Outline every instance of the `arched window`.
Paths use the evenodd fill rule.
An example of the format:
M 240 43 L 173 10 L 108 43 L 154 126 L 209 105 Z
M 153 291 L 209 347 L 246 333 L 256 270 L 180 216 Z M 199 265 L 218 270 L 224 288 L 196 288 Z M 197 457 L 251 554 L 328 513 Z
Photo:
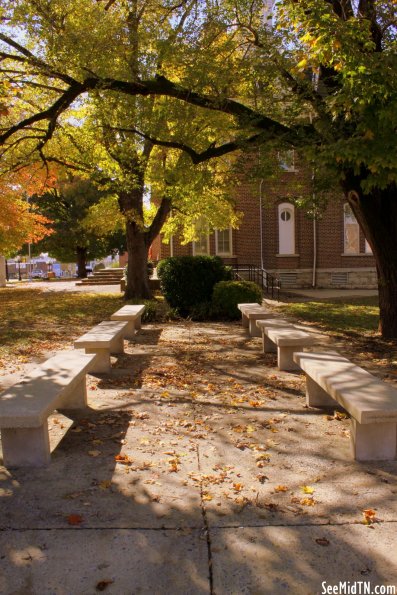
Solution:
M 281 203 L 278 208 L 279 243 L 279 254 L 290 255 L 295 254 L 295 210 L 293 205 L 289 203 Z
M 360 250 L 360 243 L 359 226 L 357 221 L 349 205 L 346 202 L 344 205 L 344 254 L 359 254 Z

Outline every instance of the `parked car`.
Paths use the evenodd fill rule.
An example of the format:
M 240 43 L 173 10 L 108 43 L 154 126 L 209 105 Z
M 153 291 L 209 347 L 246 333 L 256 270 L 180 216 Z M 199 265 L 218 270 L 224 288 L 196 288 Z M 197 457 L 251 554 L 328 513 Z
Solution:
M 33 270 L 31 274 L 31 277 L 34 278 L 46 278 L 47 275 L 41 270 Z

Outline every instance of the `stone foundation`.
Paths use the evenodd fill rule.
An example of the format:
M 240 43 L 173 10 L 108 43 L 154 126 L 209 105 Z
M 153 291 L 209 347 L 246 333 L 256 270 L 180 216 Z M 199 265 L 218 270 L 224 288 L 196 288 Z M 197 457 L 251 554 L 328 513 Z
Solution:
M 321 288 L 332 289 L 377 289 L 377 277 L 375 268 L 350 269 L 346 268 L 331 268 L 329 269 L 318 269 L 316 272 L 316 280 L 315 287 L 319 289 Z M 313 288 L 313 271 L 310 269 L 294 269 L 288 270 L 284 269 L 282 270 L 269 270 L 268 272 L 280 278 L 282 288 L 287 289 L 300 288 L 298 289 Z

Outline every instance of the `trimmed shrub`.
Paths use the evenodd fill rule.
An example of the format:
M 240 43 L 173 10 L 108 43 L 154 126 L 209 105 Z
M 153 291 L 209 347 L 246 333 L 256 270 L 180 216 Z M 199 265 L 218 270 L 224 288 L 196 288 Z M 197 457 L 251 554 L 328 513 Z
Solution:
M 214 316 L 233 320 L 237 319 L 241 316 L 241 312 L 237 309 L 237 304 L 242 303 L 262 303 L 262 292 L 260 288 L 256 283 L 248 281 L 221 281 L 214 286 L 212 301 L 212 312 Z
M 194 316 L 200 311 L 200 318 L 206 307 L 202 304 L 208 304 L 211 300 L 214 285 L 220 281 L 229 278 L 230 274 L 219 257 L 205 256 L 183 256 L 168 258 L 160 262 L 157 268 L 157 273 L 160 280 L 160 286 L 164 296 L 171 307 L 181 316 Z
M 156 299 L 148 300 L 137 299 L 131 299 L 124 302 L 127 304 L 134 304 L 145 305 L 145 310 L 142 316 L 142 323 L 162 322 L 169 319 L 170 315 L 169 309 L 165 302 L 161 300 Z

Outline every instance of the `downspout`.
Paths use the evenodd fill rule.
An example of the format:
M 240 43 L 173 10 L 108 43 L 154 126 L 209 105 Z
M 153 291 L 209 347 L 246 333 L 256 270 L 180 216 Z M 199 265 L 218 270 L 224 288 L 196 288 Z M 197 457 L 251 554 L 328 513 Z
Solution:
M 317 269 L 317 225 L 316 210 L 314 207 L 313 224 L 313 254 L 312 277 L 312 287 L 314 288 L 316 287 Z M 312 172 L 312 184 L 313 190 L 312 194 L 313 202 L 313 206 L 315 205 L 316 195 L 314 189 L 315 169 L 313 165 Z M 309 115 L 310 123 L 312 125 L 312 116 L 311 111 Z M 314 86 L 317 88 L 317 85 Z
M 314 208 L 313 223 L 313 263 L 312 268 L 312 287 L 314 288 L 316 287 L 317 267 L 317 222 L 316 211 Z M 312 194 L 313 200 L 313 205 L 315 205 L 316 195 L 314 190 Z M 315 174 L 313 167 L 312 174 L 312 183 L 314 183 Z
M 316 215 L 314 215 L 313 224 L 313 261 L 312 282 L 312 287 L 314 288 L 316 287 L 317 265 L 317 222 Z
M 262 187 L 264 180 L 265 179 L 261 179 L 259 187 L 259 204 L 260 226 L 260 247 L 261 265 L 261 269 L 264 270 L 263 244 L 263 220 L 262 215 L 263 211 L 262 202 Z

